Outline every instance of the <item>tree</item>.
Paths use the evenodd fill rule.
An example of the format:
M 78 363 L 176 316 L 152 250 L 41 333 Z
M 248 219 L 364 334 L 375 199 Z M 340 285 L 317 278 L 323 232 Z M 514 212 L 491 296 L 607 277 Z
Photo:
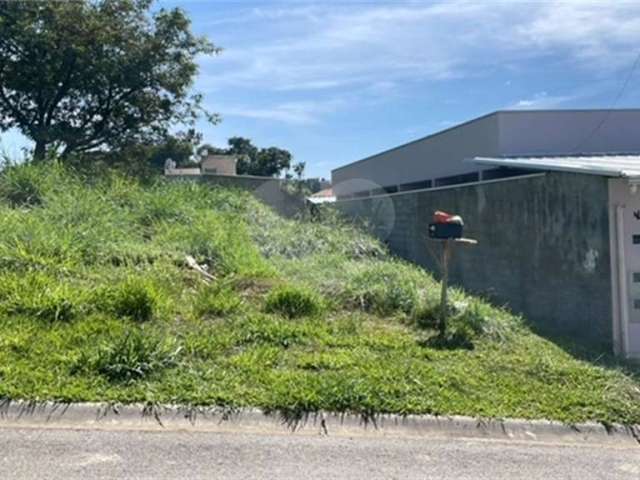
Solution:
M 263 176 L 278 176 L 282 171 L 290 168 L 292 159 L 292 155 L 289 151 L 275 147 L 261 148 L 256 147 L 249 139 L 242 137 L 232 137 L 228 139 L 228 148 L 222 149 L 208 145 L 204 145 L 198 148 L 199 152 L 205 148 L 212 153 L 224 154 L 237 156 L 238 160 L 237 167 L 237 173 L 241 174 Z
M 282 170 L 286 170 L 290 168 L 292 157 L 291 153 L 286 150 L 275 147 L 268 147 L 270 148 L 260 149 L 257 155 L 257 158 L 248 165 L 247 172 L 248 174 L 265 176 L 277 176 Z
M 205 157 L 209 154 L 217 154 L 221 155 L 228 154 L 226 149 L 213 146 L 207 143 L 204 143 L 197 148 L 196 153 L 199 158 Z
M 103 151 L 91 153 L 92 162 L 86 162 L 86 154 L 71 154 L 67 159 L 68 163 L 79 169 L 86 169 L 93 172 L 99 172 L 105 168 L 116 168 L 125 173 L 145 179 L 150 179 L 164 170 L 166 159 L 171 159 L 175 161 L 178 167 L 185 168 L 198 166 L 194 159 L 195 146 L 201 141 L 201 134 L 192 129 L 185 132 L 179 132 L 175 134 L 168 134 L 164 137 L 149 143 L 134 143 L 123 145 L 116 150 Z
M 259 153 L 259 149 L 252 144 L 251 140 L 241 137 L 232 137 L 228 139 L 228 144 L 229 146 L 228 153 L 236 155 L 240 157 L 246 157 L 249 162 L 255 162 Z
M 193 158 L 195 147 L 201 139 L 201 134 L 192 129 L 186 132 L 181 132 L 174 135 L 168 135 L 161 141 L 148 147 L 149 154 L 148 158 L 148 162 L 154 169 L 163 169 L 167 159 L 171 159 L 176 162 L 178 167 L 185 167 L 194 165 Z
M 294 173 L 295 173 L 298 179 L 298 180 L 302 180 L 304 173 L 306 165 L 306 162 L 299 162 L 293 166 Z
M 64 159 L 72 153 L 118 148 L 124 145 L 154 143 L 165 137 L 172 123 L 191 125 L 203 114 L 211 121 L 217 121 L 217 117 L 204 111 L 201 106 L 202 96 L 188 92 L 197 72 L 196 55 L 216 53 L 217 49 L 205 39 L 192 35 L 190 21 L 181 9 L 164 10 L 150 15 L 151 0 L 75 0 L 63 2 L 43 2 L 0 0 L 0 132 L 15 126 L 35 143 L 34 158 L 41 161 L 49 151 L 60 152 Z

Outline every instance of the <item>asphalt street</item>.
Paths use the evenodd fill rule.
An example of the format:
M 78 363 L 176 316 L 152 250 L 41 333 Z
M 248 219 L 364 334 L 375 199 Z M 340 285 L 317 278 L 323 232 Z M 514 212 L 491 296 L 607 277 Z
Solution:
M 12 479 L 17 478 L 103 479 L 110 478 L 172 479 L 329 479 L 336 478 L 373 480 L 378 479 L 545 479 L 632 479 L 640 479 L 640 447 L 603 445 L 569 445 L 548 443 L 461 439 L 365 436 L 348 437 L 273 433 L 225 433 L 170 431 L 15 428 L 1 427 L 0 432 L 0 478 Z

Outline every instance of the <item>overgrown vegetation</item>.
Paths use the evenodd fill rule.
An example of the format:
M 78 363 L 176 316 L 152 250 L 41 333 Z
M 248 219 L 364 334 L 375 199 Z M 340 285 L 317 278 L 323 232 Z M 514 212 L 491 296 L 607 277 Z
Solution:
M 137 329 L 131 329 L 121 336 L 112 341 L 100 344 L 94 356 L 81 356 L 74 370 L 78 372 L 87 371 L 96 373 L 103 376 L 111 382 L 130 382 L 148 377 L 167 368 L 175 365 L 180 349 L 165 344 L 153 335 L 149 335 Z
M 157 302 L 156 295 L 152 287 L 146 285 L 144 280 L 139 278 L 130 278 L 115 287 L 108 287 L 101 289 L 96 297 L 96 303 L 102 311 L 111 313 L 117 317 L 121 318 L 125 318 L 140 322 L 144 322 L 149 320 L 153 317 Z
M 266 312 L 280 314 L 288 318 L 296 318 L 316 315 L 322 311 L 324 302 L 320 297 L 308 289 L 304 289 L 286 286 L 277 288 L 270 292 L 265 301 Z
M 632 374 L 579 360 L 552 343 L 533 334 L 518 317 L 459 291 L 452 292 L 452 318 L 447 336 L 437 337 L 434 321 L 439 291 L 436 281 L 422 270 L 392 257 L 375 239 L 328 211 L 319 219 L 288 220 L 281 218 L 246 192 L 159 180 L 142 184 L 115 174 L 84 178 L 54 163 L 49 165 L 11 167 L 0 174 L 0 397 L 84 401 L 147 401 L 201 405 L 249 406 L 295 412 L 323 409 L 371 414 L 375 412 L 461 414 L 489 417 L 551 418 L 565 421 L 640 422 L 640 389 Z M 189 267 L 187 256 L 193 257 L 208 276 Z
M 208 285 L 199 290 L 193 301 L 194 311 L 195 315 L 199 317 L 218 316 L 218 317 L 228 315 L 237 311 L 242 306 L 242 299 L 229 285 Z

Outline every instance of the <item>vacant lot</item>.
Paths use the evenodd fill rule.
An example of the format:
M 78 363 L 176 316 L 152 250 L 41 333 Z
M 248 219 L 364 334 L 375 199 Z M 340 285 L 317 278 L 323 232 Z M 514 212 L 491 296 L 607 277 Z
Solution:
M 147 186 L 113 174 L 91 182 L 57 165 L 11 167 L 0 174 L 0 396 L 16 399 L 179 403 L 197 405 L 251 406 L 294 412 L 323 409 L 371 414 L 377 412 L 456 414 L 496 417 L 550 418 L 566 421 L 640 422 L 640 388 L 627 373 L 579 361 L 550 342 L 533 334 L 519 318 L 460 292 L 454 292 L 455 315 L 446 337 L 436 337 L 433 326 L 439 286 L 427 272 L 393 258 L 372 237 L 327 212 L 319 219 L 284 220 L 245 192 L 159 180 Z M 188 265 L 189 255 L 215 278 L 212 282 Z

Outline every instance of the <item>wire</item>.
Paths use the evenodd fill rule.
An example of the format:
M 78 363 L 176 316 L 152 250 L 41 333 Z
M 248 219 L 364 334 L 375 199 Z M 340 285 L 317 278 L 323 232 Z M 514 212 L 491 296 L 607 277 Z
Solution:
M 596 126 L 574 149 L 574 151 L 579 153 L 579 149 L 580 149 L 597 134 L 609 118 L 611 114 L 624 94 L 636 70 L 640 64 L 640 52 L 639 52 L 626 79 L 610 107 L 605 114 L 601 121 Z

